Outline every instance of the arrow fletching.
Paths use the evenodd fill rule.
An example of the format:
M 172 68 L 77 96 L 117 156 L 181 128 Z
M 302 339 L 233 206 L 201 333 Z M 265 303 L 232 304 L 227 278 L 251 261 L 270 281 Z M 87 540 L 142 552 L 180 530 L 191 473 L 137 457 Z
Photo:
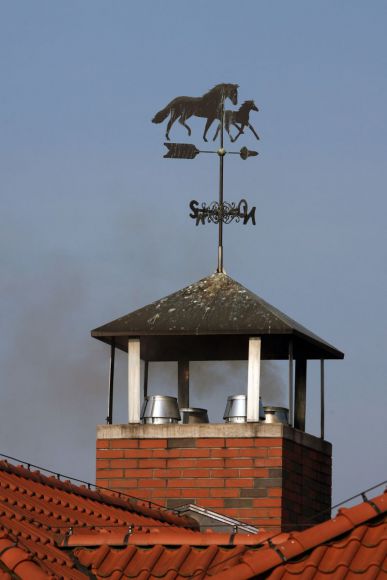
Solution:
M 168 150 L 168 151 L 164 156 L 164 158 L 189 159 L 194 159 L 200 152 L 195 145 L 191 144 L 177 143 L 164 143 Z

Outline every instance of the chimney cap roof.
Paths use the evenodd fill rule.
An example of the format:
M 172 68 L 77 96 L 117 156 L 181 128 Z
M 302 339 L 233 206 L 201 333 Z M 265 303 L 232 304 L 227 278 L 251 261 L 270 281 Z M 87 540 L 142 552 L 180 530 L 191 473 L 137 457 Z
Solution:
M 281 357 L 276 351 L 267 358 L 286 358 L 284 344 L 288 345 L 290 339 L 294 338 L 299 347 L 298 351 L 299 357 L 305 349 L 305 358 L 321 358 L 340 359 L 344 357 L 343 353 L 332 346 L 224 273 L 216 272 L 180 290 L 91 331 L 91 336 L 110 344 L 114 339 L 118 348 L 125 350 L 128 337 L 178 337 L 233 336 L 236 345 L 237 337 L 260 336 L 269 338 L 272 345 L 277 341 L 281 342 Z M 164 357 L 150 357 L 149 360 L 171 360 Z M 218 356 L 206 360 L 222 360 Z M 307 342 L 310 348 L 301 348 L 301 343 L 306 347 Z M 189 360 L 200 360 L 200 358 L 192 358 Z

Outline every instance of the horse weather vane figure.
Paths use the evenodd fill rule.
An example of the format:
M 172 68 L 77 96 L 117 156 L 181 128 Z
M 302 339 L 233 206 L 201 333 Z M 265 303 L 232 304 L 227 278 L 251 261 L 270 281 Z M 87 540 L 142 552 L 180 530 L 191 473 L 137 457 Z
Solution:
M 189 136 L 191 135 L 191 129 L 187 123 L 188 119 L 193 116 L 207 118 L 202 139 L 207 142 L 207 133 L 210 127 L 215 120 L 219 121 L 213 140 L 220 134 L 220 146 L 216 151 L 200 150 L 194 144 L 164 142 L 168 150 L 164 157 L 179 159 L 193 159 L 200 153 L 216 153 L 219 158 L 219 198 L 217 202 L 212 202 L 208 205 L 192 200 L 190 204 L 191 213 L 188 215 L 196 221 L 196 225 L 213 222 L 218 225 L 218 261 L 217 272 L 223 272 L 223 224 L 229 223 L 234 220 L 238 222 L 242 220 L 245 225 L 251 219 L 252 225 L 256 225 L 255 218 L 256 207 L 252 207 L 249 212 L 247 201 L 243 198 L 239 203 L 231 202 L 225 202 L 223 194 L 224 158 L 226 154 L 237 154 L 244 160 L 259 154 L 244 147 L 237 151 L 226 151 L 224 147 L 224 130 L 226 129 L 232 143 L 237 140 L 247 126 L 258 140 L 259 137 L 250 123 L 249 118 L 250 111 L 258 111 L 254 101 L 245 101 L 237 111 L 225 110 L 225 100 L 230 99 L 233 105 L 237 105 L 239 85 L 222 83 L 217 85 L 201 97 L 192 97 L 184 96 L 175 98 L 152 118 L 152 123 L 161 123 L 169 117 L 165 137 L 170 142 L 169 134 L 173 124 L 177 121 L 186 128 Z M 239 132 L 233 138 L 230 132 L 231 125 Z

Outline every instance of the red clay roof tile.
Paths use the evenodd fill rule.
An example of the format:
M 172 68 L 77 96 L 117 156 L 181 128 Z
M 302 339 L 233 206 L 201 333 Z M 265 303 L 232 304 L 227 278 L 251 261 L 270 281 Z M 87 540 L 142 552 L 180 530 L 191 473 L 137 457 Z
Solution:
M 0 556 L 2 564 L 11 572 L 17 575 L 18 578 L 26 578 L 37 580 L 47 580 L 47 575 L 33 559 L 32 554 L 18 545 L 18 542 L 11 539 L 9 535 L 2 533 L 0 537 Z

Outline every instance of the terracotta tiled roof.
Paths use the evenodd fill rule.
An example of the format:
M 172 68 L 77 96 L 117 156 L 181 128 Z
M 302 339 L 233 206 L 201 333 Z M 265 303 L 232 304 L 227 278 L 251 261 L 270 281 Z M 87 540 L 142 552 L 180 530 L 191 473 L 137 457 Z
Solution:
M 387 497 L 386 493 L 352 508 L 342 508 L 335 518 L 304 531 L 291 533 L 285 542 L 257 551 L 248 550 L 242 557 L 240 563 L 215 576 L 216 580 L 247 580 L 253 578 L 265 578 L 286 580 L 292 578 L 306 578 L 311 579 L 324 577 L 345 578 L 353 577 L 376 578 L 387 578 Z
M 387 578 L 387 497 L 384 493 L 372 500 L 351 508 L 340 510 L 336 518 L 301 532 L 271 536 L 269 532 L 254 534 L 233 534 L 195 531 L 191 520 L 160 510 L 150 509 L 141 504 L 93 491 L 0 461 L 0 580 L 39 580 L 45 578 L 72 580 L 109 580 L 137 578 L 146 580 L 167 579 L 181 580 L 190 578 L 220 580 L 266 579 L 283 580 L 356 577 L 361 578 Z
M 369 503 L 365 502 L 353 508 L 340 510 L 336 518 L 299 533 L 279 534 L 271 538 L 269 532 L 254 535 L 205 533 L 184 531 L 177 535 L 168 529 L 160 532 L 152 531 L 146 534 L 134 534 L 124 542 L 130 544 L 123 549 L 113 547 L 101 538 L 101 545 L 95 549 L 85 548 L 76 548 L 74 553 L 78 560 L 99 579 L 119 577 L 123 579 L 138 578 L 153 580 L 170 576 L 177 580 L 182 580 L 187 578 L 221 580 L 235 580 L 269 578 L 274 580 L 304 578 L 310 579 L 324 577 L 341 578 L 346 577 L 381 578 L 387 577 L 387 552 L 386 495 L 382 494 Z M 81 539 L 73 536 L 69 540 L 73 546 L 81 544 Z M 94 546 L 99 541 L 95 537 Z
M 152 529 L 175 528 L 180 531 L 184 526 L 189 527 L 196 526 L 196 522 L 185 517 L 178 516 L 170 512 L 149 508 L 139 502 L 123 499 L 98 492 L 50 477 L 0 461 L 0 573 L 5 578 L 21 578 L 31 580 L 50 577 L 77 580 L 87 578 L 82 570 L 77 570 L 78 564 L 71 551 L 62 549 L 57 546 L 58 541 L 72 528 L 76 531 L 83 528 L 89 533 L 102 528 L 107 531 L 128 530 L 131 526 L 135 528 Z

